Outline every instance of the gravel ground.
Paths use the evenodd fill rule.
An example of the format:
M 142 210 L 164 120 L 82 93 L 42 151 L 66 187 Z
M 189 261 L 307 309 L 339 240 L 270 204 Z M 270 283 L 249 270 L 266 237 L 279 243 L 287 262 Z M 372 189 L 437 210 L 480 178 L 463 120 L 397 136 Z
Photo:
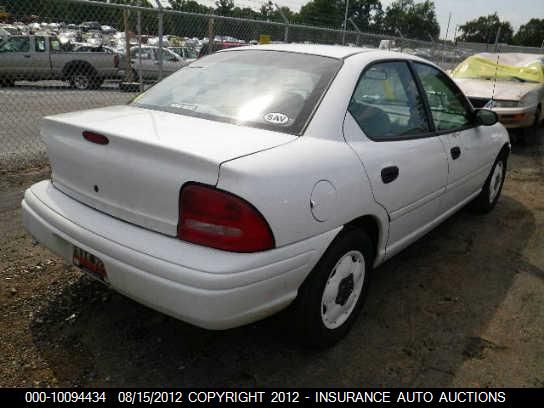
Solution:
M 16 173 L 0 172 L 0 379 L 0 386 L 239 386 L 341 386 L 369 387 L 378 386 L 417 386 L 544 387 L 544 147 L 541 141 L 535 144 L 515 147 L 502 197 L 496 209 L 487 216 L 476 216 L 463 210 L 405 251 L 375 271 L 366 306 L 347 338 L 330 350 L 310 351 L 299 348 L 290 335 L 290 315 L 284 313 L 256 324 L 223 332 L 210 332 L 190 326 L 135 303 L 85 276 L 33 241 L 22 228 L 19 204 L 24 189 L 34 182 L 48 177 L 49 168 L 38 168 Z

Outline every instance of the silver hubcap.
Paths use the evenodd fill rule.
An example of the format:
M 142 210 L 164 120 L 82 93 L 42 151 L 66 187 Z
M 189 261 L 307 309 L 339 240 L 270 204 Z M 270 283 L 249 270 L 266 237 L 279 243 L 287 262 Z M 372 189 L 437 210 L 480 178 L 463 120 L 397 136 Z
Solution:
M 490 181 L 489 190 L 489 202 L 492 203 L 496 198 L 499 192 L 504 172 L 504 166 L 502 161 L 499 161 L 495 167 Z
M 89 80 L 87 76 L 83 75 L 77 75 L 73 77 L 73 80 L 74 84 L 77 89 L 87 89 L 89 85 Z
M 349 318 L 355 307 L 362 291 L 365 275 L 365 265 L 364 258 L 361 252 L 355 250 L 347 253 L 337 262 L 330 274 L 322 295 L 321 306 L 321 317 L 324 325 L 329 329 L 335 329 L 341 326 Z

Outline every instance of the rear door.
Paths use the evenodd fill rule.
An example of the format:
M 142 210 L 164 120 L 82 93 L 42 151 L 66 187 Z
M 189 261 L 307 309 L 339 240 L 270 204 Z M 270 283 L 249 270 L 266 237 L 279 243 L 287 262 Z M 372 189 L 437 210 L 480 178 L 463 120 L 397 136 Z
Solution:
M 34 44 L 32 45 L 33 51 L 28 58 L 27 67 L 29 71 L 29 76 L 38 79 L 43 79 L 48 77 L 50 73 L 49 45 L 49 41 L 47 37 L 40 36 L 36 36 L 34 39 Z
M 443 141 L 448 153 L 449 174 L 446 194 L 442 197 L 441 211 L 446 211 L 455 207 L 474 194 L 482 187 L 494 160 L 493 154 L 496 150 L 493 145 L 494 140 L 476 124 L 473 111 L 465 96 L 450 78 L 441 71 L 429 65 L 414 61 L 413 66 L 420 80 L 428 101 L 436 132 Z
M 344 126 L 344 135 L 363 163 L 372 186 L 375 200 L 387 210 L 390 218 L 390 230 L 388 246 L 388 254 L 397 252 L 425 232 L 427 227 L 438 215 L 439 198 L 445 192 L 448 173 L 448 164 L 445 150 L 442 141 L 432 133 L 432 127 L 424 103 L 409 65 L 406 61 L 396 60 L 376 63 L 364 69 L 353 95 Z

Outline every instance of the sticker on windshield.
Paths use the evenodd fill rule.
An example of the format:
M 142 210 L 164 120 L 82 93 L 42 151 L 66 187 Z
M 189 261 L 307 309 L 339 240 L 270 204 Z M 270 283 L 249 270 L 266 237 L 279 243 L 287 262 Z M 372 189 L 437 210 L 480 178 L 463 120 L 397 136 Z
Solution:
M 286 124 L 289 120 L 288 116 L 282 113 L 268 113 L 264 116 L 264 120 L 267 122 L 278 125 L 282 125 Z

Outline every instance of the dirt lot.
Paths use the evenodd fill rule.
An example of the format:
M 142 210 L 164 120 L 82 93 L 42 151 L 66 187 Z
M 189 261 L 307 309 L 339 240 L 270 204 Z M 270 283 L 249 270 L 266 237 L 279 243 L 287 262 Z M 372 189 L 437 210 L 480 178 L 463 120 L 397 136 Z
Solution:
M 0 175 L 0 386 L 343 386 L 513 386 L 544 387 L 544 147 L 542 140 L 537 144 L 515 147 L 503 196 L 494 212 L 486 216 L 475 216 L 464 210 L 376 271 L 364 311 L 347 338 L 333 349 L 322 351 L 309 351 L 299 348 L 289 335 L 290 317 L 285 313 L 257 324 L 224 332 L 210 332 L 195 328 L 146 308 L 89 279 L 31 240 L 22 228 L 19 205 L 23 190 L 32 183 L 48 177 L 48 168 Z

